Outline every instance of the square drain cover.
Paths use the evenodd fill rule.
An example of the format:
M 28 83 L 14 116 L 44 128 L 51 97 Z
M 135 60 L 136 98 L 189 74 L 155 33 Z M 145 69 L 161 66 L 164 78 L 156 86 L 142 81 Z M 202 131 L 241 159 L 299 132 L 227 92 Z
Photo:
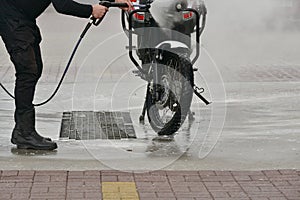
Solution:
M 136 136 L 132 122 L 129 112 L 104 112 L 82 111 L 74 111 L 70 112 L 64 112 L 61 125 L 60 138 L 67 139 L 83 140 L 106 139 L 121 139 L 136 138 Z

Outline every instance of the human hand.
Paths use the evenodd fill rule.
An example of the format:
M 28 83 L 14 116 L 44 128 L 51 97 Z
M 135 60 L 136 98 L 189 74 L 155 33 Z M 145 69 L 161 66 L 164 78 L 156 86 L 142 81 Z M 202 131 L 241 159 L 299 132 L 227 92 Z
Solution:
M 103 17 L 108 10 L 108 8 L 104 6 L 97 4 L 96 4 L 92 6 L 93 8 L 92 16 L 97 19 L 99 19 Z
M 115 0 L 116 3 L 127 3 L 128 5 L 128 7 L 124 8 L 120 8 L 123 10 L 128 11 L 133 10 L 133 6 L 130 0 Z

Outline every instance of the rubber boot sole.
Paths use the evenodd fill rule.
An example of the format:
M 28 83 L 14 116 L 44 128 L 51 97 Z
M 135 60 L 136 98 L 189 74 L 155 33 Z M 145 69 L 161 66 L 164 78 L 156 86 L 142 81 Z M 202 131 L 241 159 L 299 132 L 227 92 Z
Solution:
M 25 149 L 40 150 L 49 150 L 49 151 L 53 150 L 57 148 L 57 144 L 55 142 L 53 145 L 49 146 L 35 146 L 27 144 L 19 144 L 17 145 L 17 149 Z

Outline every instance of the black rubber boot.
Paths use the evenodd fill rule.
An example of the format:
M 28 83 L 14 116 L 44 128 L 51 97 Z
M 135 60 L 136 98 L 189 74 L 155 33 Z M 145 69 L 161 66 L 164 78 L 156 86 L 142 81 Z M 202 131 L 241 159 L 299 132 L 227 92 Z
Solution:
M 14 114 L 15 126 L 13 130 L 11 138 L 11 142 L 12 144 L 16 144 L 16 138 L 20 136 L 21 135 L 21 131 L 20 124 L 19 116 L 17 116 L 16 110 Z
M 21 149 L 25 149 L 46 150 L 53 150 L 57 148 L 57 144 L 55 142 L 51 141 L 48 140 L 38 134 L 35 129 L 35 113 L 34 108 L 33 110 L 27 111 L 24 113 L 20 115 L 18 115 L 18 124 L 14 130 L 13 133 L 15 137 L 13 139 L 12 137 L 12 142 L 17 145 L 17 148 Z
M 22 137 L 21 134 L 22 136 L 22 131 L 20 125 L 20 116 L 16 113 L 18 112 L 15 112 L 14 117 L 15 122 L 15 126 L 13 130 L 11 138 L 11 142 L 12 144 L 16 144 L 16 141 L 18 137 Z M 35 133 L 37 137 L 38 138 L 48 140 L 48 141 L 52 141 L 51 138 L 44 137 L 40 135 L 35 131 Z M 34 114 L 35 115 L 35 111 Z M 34 117 L 35 120 L 35 116 Z

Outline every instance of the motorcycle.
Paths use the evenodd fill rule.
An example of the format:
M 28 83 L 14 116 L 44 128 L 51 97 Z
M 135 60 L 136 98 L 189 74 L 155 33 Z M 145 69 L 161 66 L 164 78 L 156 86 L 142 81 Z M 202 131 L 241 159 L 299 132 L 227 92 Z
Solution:
M 129 57 L 137 69 L 133 72 L 147 82 L 146 96 L 142 112 L 139 120 L 141 124 L 145 124 L 145 115 L 147 114 L 150 125 L 159 135 L 172 135 L 177 132 L 184 122 L 187 116 L 193 119 L 193 115 L 190 109 L 193 95 L 193 93 L 203 101 L 207 105 L 211 103 L 202 95 L 204 89 L 196 86 L 194 82 L 194 73 L 198 69 L 193 67 L 200 54 L 200 37 L 205 29 L 207 10 L 203 0 L 131 0 L 136 9 L 132 11 L 122 11 L 121 17 L 123 29 L 129 40 Z M 55 90 L 48 99 L 33 106 L 41 106 L 51 101 L 58 91 L 67 73 L 76 52 L 82 40 L 92 25 L 98 26 L 104 18 L 96 19 L 92 17 L 90 21 L 86 26 L 77 42 L 62 76 Z M 99 4 L 108 7 L 127 7 L 127 3 L 114 3 L 113 0 L 105 1 L 100 0 Z M 192 41 L 192 33 L 196 33 L 196 52 L 194 58 L 190 58 L 193 52 L 191 45 Z M 159 1 L 168 6 L 163 9 L 159 8 L 153 10 L 152 7 L 157 6 Z M 141 66 L 132 54 L 134 49 L 141 63 Z M 0 82 L 0 85 L 10 97 L 14 97 Z M 133 35 L 137 35 L 137 46 L 133 46 Z M 174 41 L 184 45 L 173 47 Z
M 200 54 L 200 37 L 203 32 L 205 27 L 207 10 L 203 1 L 197 0 L 190 6 L 187 0 L 172 1 L 171 5 L 165 10 L 155 10 L 161 13 L 163 20 L 157 22 L 158 17 L 154 17 L 154 10 L 155 0 L 132 0 L 135 9 L 131 11 L 122 11 L 121 19 L 123 29 L 129 40 L 129 57 L 137 69 L 132 72 L 147 82 L 146 96 L 142 112 L 139 119 L 141 124 L 145 124 L 145 117 L 146 113 L 150 124 L 154 131 L 159 135 L 172 135 L 177 132 L 184 122 L 188 115 L 193 118 L 191 110 L 190 110 L 193 94 L 194 92 L 206 105 L 211 103 L 202 96 L 203 89 L 196 86 L 194 82 L 194 72 L 198 70 L 193 67 Z M 193 33 L 195 33 L 196 41 L 196 50 L 195 57 L 191 58 L 193 51 L 191 46 Z M 172 47 L 174 42 L 180 43 L 181 46 Z M 134 50 L 141 64 L 140 65 L 133 54 Z M 133 37 L 137 38 L 136 46 L 133 45 Z

